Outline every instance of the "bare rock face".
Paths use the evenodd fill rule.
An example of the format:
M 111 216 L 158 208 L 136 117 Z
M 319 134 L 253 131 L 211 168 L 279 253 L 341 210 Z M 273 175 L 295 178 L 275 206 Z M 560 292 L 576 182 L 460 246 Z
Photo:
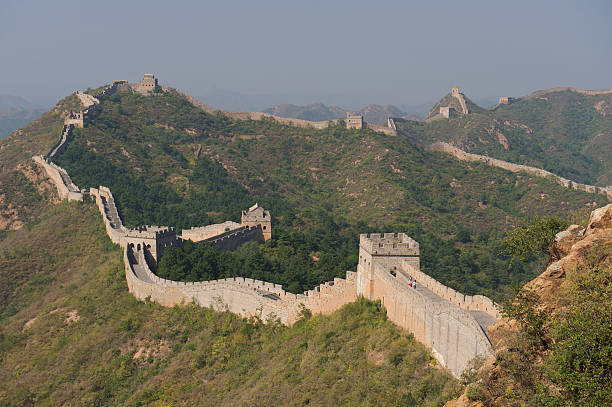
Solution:
M 584 236 L 585 228 L 581 226 L 577 225 L 571 225 L 567 230 L 559 232 L 555 237 L 554 244 L 554 252 L 560 257 L 567 255 L 572 246 L 579 240 Z
M 607 229 L 612 228 L 612 204 L 608 204 L 607 206 L 597 209 L 592 212 L 587 230 L 590 231 L 593 229 Z
M 553 249 L 560 259 L 550 263 L 544 272 L 523 287 L 532 290 L 539 296 L 540 308 L 548 313 L 554 313 L 559 305 L 556 294 L 564 284 L 569 284 L 568 277 L 584 259 L 584 254 L 593 246 L 601 242 L 612 245 L 612 204 L 592 211 L 587 229 L 577 225 L 572 225 L 566 230 L 558 233 L 553 244 Z M 508 343 L 509 333 L 518 330 L 515 321 L 504 318 L 488 328 L 488 333 L 491 339 L 495 352 L 506 351 L 513 346 Z M 504 375 L 496 365 L 496 355 L 491 355 L 487 359 L 478 373 L 479 382 L 495 381 Z M 483 402 L 469 400 L 465 392 L 459 398 L 446 403 L 445 407 L 483 407 Z M 487 405 L 502 407 L 508 405 L 509 401 L 501 399 L 489 400 Z

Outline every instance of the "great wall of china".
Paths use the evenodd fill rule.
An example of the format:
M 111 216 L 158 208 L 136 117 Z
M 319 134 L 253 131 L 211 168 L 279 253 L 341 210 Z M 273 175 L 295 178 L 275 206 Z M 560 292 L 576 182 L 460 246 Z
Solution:
M 595 193 L 607 195 L 608 200 L 612 200 L 612 187 L 602 187 L 578 183 L 567 179 L 540 168 L 517 164 L 493 158 L 483 155 L 475 154 L 466 152 L 456 147 L 444 142 L 437 142 L 428 146 L 427 150 L 444 152 L 452 155 L 458 159 L 471 162 L 482 162 L 486 164 L 508 170 L 514 172 L 523 172 L 551 179 L 555 182 L 567 188 L 573 189 L 590 193 Z
M 103 186 L 81 190 L 73 183 L 65 170 L 50 161 L 64 148 L 73 127 L 80 124 L 67 122 L 57 143 L 46 157 L 33 157 L 45 170 L 56 186 L 61 197 L 70 200 L 81 200 L 87 195 L 94 198 L 101 214 L 109 239 L 123 248 L 126 280 L 130 293 L 142 300 L 149 299 L 165 306 L 194 302 L 200 305 L 228 311 L 244 316 L 257 315 L 264 319 L 277 317 L 282 323 L 290 324 L 296 321 L 305 307 L 314 313 L 328 314 L 361 296 L 374 300 L 380 300 L 390 320 L 413 334 L 416 339 L 430 348 L 433 356 L 458 377 L 474 357 L 489 355 L 492 351 L 486 328 L 500 318 L 496 305 L 485 296 L 467 296 L 447 287 L 420 271 L 420 249 L 418 243 L 403 233 L 393 233 L 360 235 L 359 262 L 356 272 L 347 271 L 344 279 L 338 278 L 300 294 L 287 293 L 280 285 L 241 277 L 199 282 L 178 282 L 161 278 L 152 271 L 150 265 L 161 257 L 165 248 L 181 244 L 182 240 L 173 228 L 148 226 L 131 229 L 124 227 L 110 190 Z M 230 222 L 182 231 L 184 238 L 209 241 L 220 250 L 232 249 L 243 241 L 263 240 L 265 235 L 270 236 L 270 216 L 257 204 L 243 212 L 243 223 Z M 462 160 L 480 161 L 512 171 L 522 171 L 540 176 L 551 177 L 564 186 L 592 193 L 606 193 L 611 200 L 610 191 L 604 188 L 575 183 L 540 169 L 511 163 L 465 152 L 446 143 L 435 143 L 430 149 L 449 153 Z M 79 118 L 86 120 L 88 111 L 98 106 L 98 99 L 118 88 L 113 84 L 94 97 L 79 96 L 87 108 Z M 417 288 L 410 284 L 417 280 Z

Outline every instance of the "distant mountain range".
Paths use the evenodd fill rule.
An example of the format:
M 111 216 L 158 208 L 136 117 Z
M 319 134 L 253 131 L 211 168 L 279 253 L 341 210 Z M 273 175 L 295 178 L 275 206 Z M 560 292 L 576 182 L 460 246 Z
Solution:
M 38 117 L 38 116 L 46 110 L 39 106 L 35 105 L 19 96 L 5 95 L 0 94 L 0 138 L 6 137 L 14 131 L 24 126 Z
M 299 106 L 291 104 L 284 104 L 276 105 L 263 111 L 267 113 L 282 117 L 295 118 L 312 121 L 321 121 L 337 119 L 346 117 L 347 113 L 362 113 L 366 122 L 376 124 L 386 121 L 388 117 L 400 117 L 412 119 L 416 119 L 416 117 L 408 115 L 398 108 L 392 105 L 382 106 L 373 104 L 365 107 L 357 111 L 349 111 L 337 106 L 327 106 L 321 103 L 316 103 L 304 106 Z

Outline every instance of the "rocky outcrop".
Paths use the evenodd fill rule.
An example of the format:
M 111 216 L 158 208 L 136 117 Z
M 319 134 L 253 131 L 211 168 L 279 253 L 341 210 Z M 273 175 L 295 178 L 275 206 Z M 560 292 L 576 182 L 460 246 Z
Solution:
M 561 304 L 562 299 L 558 297 L 559 291 L 572 282 L 571 277 L 578 265 L 584 262 L 585 256 L 589 249 L 603 243 L 612 246 L 612 204 L 593 210 L 587 228 L 577 225 L 571 225 L 568 229 L 557 234 L 553 244 L 553 251 L 559 257 L 548 265 L 545 271 L 523 287 L 537 294 L 538 300 L 538 308 L 549 315 L 554 314 Z M 496 354 L 488 357 L 479 373 L 479 383 L 503 379 L 504 373 L 497 364 L 496 355 L 502 352 L 512 352 L 512 346 L 508 342 L 511 333 L 518 330 L 514 321 L 504 318 L 487 329 Z M 444 407 L 483 407 L 483 402 L 470 400 L 465 392 L 458 399 L 449 401 Z M 512 400 L 502 399 L 497 399 L 486 405 L 502 406 L 513 405 Z

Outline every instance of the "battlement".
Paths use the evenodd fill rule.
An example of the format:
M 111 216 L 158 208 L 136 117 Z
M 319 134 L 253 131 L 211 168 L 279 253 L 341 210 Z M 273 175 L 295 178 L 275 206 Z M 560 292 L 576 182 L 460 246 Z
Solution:
M 158 226 L 154 226 L 146 225 L 144 226 L 139 226 L 135 228 L 128 230 L 126 236 L 130 238 L 158 239 L 166 237 L 176 236 L 176 231 L 174 227 Z
M 360 234 L 360 247 L 367 251 L 370 254 L 376 256 L 419 256 L 419 243 L 404 233 L 385 233 L 383 234 L 377 233 L 368 234 Z

